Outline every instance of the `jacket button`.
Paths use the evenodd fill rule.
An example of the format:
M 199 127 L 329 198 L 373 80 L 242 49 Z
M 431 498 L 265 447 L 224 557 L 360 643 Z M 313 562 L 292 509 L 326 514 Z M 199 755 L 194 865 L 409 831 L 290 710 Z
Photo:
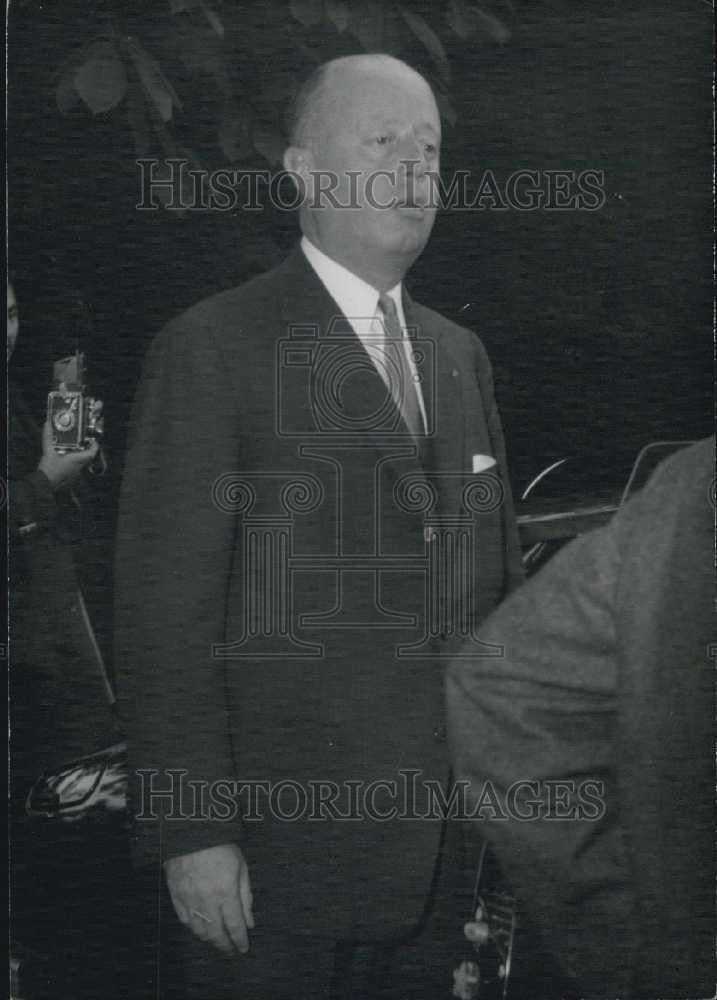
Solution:
M 445 743 L 447 738 L 447 731 L 445 726 L 435 727 L 433 731 L 433 736 L 436 742 L 441 743 Z

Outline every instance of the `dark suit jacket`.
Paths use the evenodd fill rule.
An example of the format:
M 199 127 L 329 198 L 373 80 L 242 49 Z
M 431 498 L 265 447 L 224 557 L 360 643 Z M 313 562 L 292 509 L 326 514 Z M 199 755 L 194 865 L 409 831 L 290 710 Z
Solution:
M 530 916 L 541 926 L 553 951 L 587 996 L 698 997 L 714 992 L 714 745 L 714 438 L 680 452 L 661 466 L 643 492 L 626 505 L 607 527 L 576 540 L 496 612 L 480 631 L 486 640 L 504 645 L 504 659 L 455 662 L 448 674 L 449 725 L 458 777 L 472 781 L 474 792 L 490 780 L 502 794 L 517 780 L 598 780 L 605 783 L 603 818 L 521 821 L 486 818 L 479 826 L 492 841 Z
M 119 688 L 134 766 L 159 770 L 156 786 L 168 787 L 167 769 L 186 768 L 190 781 L 230 780 L 301 783 L 258 806 L 263 822 L 181 818 L 179 807 L 161 823 L 138 822 L 139 847 L 159 847 L 165 857 L 239 839 L 247 851 L 260 918 L 307 927 L 395 933 L 416 921 L 429 886 L 440 830 L 439 820 L 308 819 L 298 798 L 311 782 L 400 782 L 400 769 L 418 769 L 422 778 L 443 779 L 447 773 L 440 656 L 457 649 L 463 615 L 486 614 L 521 573 L 501 432 L 486 354 L 475 336 L 405 298 L 406 317 L 420 333 L 425 394 L 436 432 L 417 452 L 365 351 L 298 249 L 281 267 L 245 285 L 204 301 L 167 326 L 150 349 L 135 405 L 119 520 L 116 610 Z M 463 578 L 476 567 L 454 560 L 457 585 L 444 588 L 431 605 L 429 635 L 425 636 L 428 570 L 425 512 L 458 517 L 469 483 L 474 482 L 472 560 L 478 553 L 477 586 Z M 496 456 L 496 477 L 467 477 L 474 452 Z M 391 808 L 391 790 L 375 788 L 377 811 Z M 410 655 L 396 657 L 396 647 L 413 643 Z

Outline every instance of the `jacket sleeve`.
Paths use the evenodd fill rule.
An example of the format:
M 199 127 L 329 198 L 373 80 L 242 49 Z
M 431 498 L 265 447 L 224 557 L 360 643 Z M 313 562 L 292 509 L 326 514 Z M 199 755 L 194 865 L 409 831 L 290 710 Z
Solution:
M 577 540 L 557 555 L 543 571 L 506 600 L 480 631 L 481 640 L 502 646 L 502 657 L 456 660 L 448 670 L 447 687 L 449 733 L 457 779 L 468 783 L 472 805 L 495 797 L 501 808 L 482 810 L 473 819 L 492 844 L 530 922 L 544 929 L 547 947 L 557 956 L 565 973 L 581 985 L 581 996 L 621 996 L 629 986 L 632 963 L 632 900 L 628 861 L 616 817 L 617 795 L 614 755 L 618 722 L 616 634 L 613 601 L 620 564 L 620 542 L 610 527 Z
M 204 316 L 194 323 L 185 316 L 164 330 L 150 348 L 134 407 L 120 503 L 116 554 L 115 659 L 120 710 L 127 731 L 132 805 L 136 817 L 135 855 L 139 863 L 176 856 L 238 839 L 235 817 L 211 818 L 207 813 L 206 788 L 216 781 L 234 779 L 223 662 L 213 656 L 213 644 L 224 642 L 227 589 L 235 551 L 236 520 L 216 500 L 216 486 L 222 476 L 236 470 L 239 457 L 237 395 L 215 331 Z
M 502 505 L 503 532 L 505 541 L 505 594 L 510 593 L 524 581 L 524 569 L 509 474 L 503 430 L 495 396 L 491 363 L 483 345 L 477 340 L 479 356 L 476 372 L 484 405 L 488 430 L 493 447 L 495 457 L 499 467 L 504 488 L 504 497 Z
M 38 469 L 23 478 L 10 481 L 9 494 L 10 530 L 13 537 L 28 538 L 35 534 L 47 531 L 53 524 L 57 510 L 55 496 L 50 483 L 45 474 Z

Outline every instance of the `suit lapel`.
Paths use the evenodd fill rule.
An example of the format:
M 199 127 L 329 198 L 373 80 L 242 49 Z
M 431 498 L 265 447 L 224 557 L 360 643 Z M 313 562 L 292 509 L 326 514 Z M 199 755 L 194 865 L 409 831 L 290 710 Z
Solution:
M 422 329 L 418 317 L 418 312 L 408 295 L 404 290 L 404 309 L 408 326 L 415 328 L 418 345 L 425 357 L 422 374 L 422 385 L 430 432 L 424 458 L 424 465 L 438 495 L 438 510 L 441 516 L 456 516 L 461 508 L 462 490 L 467 469 L 465 459 L 465 424 L 461 382 L 458 365 L 440 331 Z
M 408 467 L 423 477 L 422 454 L 411 459 L 413 440 L 382 379 L 351 324 L 311 267 L 298 246 L 284 264 L 284 293 L 281 304 L 282 314 L 289 337 L 293 331 L 302 342 L 311 337 L 324 358 L 334 356 L 338 364 L 314 367 L 313 399 L 318 400 L 330 427 L 317 422 L 313 431 L 323 436 L 340 438 L 344 427 L 348 438 L 358 439 L 378 452 L 383 462 L 393 466 L 392 453 L 401 453 L 397 458 L 396 476 L 405 475 Z M 343 381 L 342 376 L 350 369 L 350 378 Z

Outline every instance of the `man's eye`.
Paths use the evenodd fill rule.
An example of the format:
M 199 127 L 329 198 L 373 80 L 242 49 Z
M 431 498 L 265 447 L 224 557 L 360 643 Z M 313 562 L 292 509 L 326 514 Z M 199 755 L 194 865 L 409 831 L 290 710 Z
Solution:
M 438 150 L 437 145 L 430 143 L 425 143 L 424 146 L 425 151 L 428 155 L 432 156 L 436 155 Z
M 387 135 L 378 135 L 375 140 L 378 145 L 387 145 L 391 138 Z

